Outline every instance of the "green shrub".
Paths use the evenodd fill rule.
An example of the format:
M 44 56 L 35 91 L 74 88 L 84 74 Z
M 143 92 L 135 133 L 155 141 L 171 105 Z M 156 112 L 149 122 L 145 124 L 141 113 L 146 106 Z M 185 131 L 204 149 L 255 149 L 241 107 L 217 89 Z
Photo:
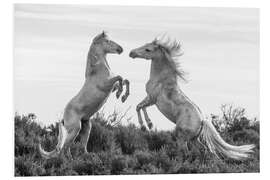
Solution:
M 115 155 L 117 156 L 113 157 L 111 167 L 111 173 L 114 174 L 120 174 L 122 170 L 123 172 L 123 170 L 128 167 L 128 159 L 123 155 Z
M 255 144 L 256 146 L 250 158 L 243 161 L 236 161 L 228 159 L 220 160 L 206 150 L 198 143 L 190 143 L 191 151 L 185 151 L 185 144 L 181 144 L 176 134 L 176 131 L 151 131 L 144 132 L 132 124 L 125 126 L 120 123 L 108 124 L 103 115 L 98 115 L 92 118 L 93 124 L 88 144 L 89 155 L 84 153 L 84 148 L 80 142 L 80 138 L 78 138 L 76 144 L 71 145 L 71 151 L 74 160 L 67 159 L 62 153 L 59 157 L 46 160 L 39 155 L 38 145 L 41 141 L 43 149 L 50 151 L 54 149 L 57 143 L 58 129 L 58 124 L 54 124 L 46 127 L 42 127 L 32 119 L 33 115 L 20 116 L 16 115 L 14 119 L 15 123 L 15 176 L 38 176 L 83 175 L 128 174 L 192 173 L 200 173 L 255 172 L 259 172 L 260 168 L 260 148 L 259 144 L 260 138 L 260 123 L 256 119 L 250 120 L 244 114 L 244 110 L 240 108 L 235 110 L 232 109 L 227 112 L 225 107 L 223 116 L 220 119 L 217 115 L 213 122 L 220 132 L 223 138 L 228 142 L 235 145 L 250 144 Z
M 149 147 L 149 150 L 153 151 L 157 151 L 161 149 L 164 146 L 168 145 L 172 145 L 174 142 L 172 138 L 172 136 L 170 132 L 163 131 L 157 132 L 159 131 L 154 131 L 152 132 L 146 133 L 145 136 L 146 139 Z
M 79 157 L 78 158 L 78 159 L 73 161 L 72 164 L 74 171 L 81 175 L 97 175 L 108 174 L 108 172 L 106 172 L 106 167 L 103 162 L 100 158 L 98 154 L 94 153 L 90 153 L 88 154 L 84 154 Z
M 15 158 L 15 176 L 30 176 L 34 175 L 32 173 L 32 162 L 28 161 L 24 158 L 22 157 L 17 157 L 19 158 Z
M 143 165 L 151 163 L 153 161 L 153 157 L 151 153 L 148 151 L 144 151 L 138 150 L 136 151 L 135 151 L 134 155 L 136 158 L 138 162 L 139 167 L 140 166 L 144 166 Z
M 88 143 L 87 147 L 88 151 L 94 152 L 105 151 L 112 149 L 114 144 L 114 138 L 113 131 L 102 125 L 101 122 L 97 121 L 93 121 L 92 127 Z
M 161 148 L 159 151 L 153 152 L 153 162 L 155 166 L 164 170 L 166 174 L 170 168 L 171 168 L 172 164 L 170 159 L 168 155 L 167 156 L 166 148 Z
M 119 126 L 115 128 L 115 137 L 116 143 L 118 143 L 120 145 L 121 149 L 124 154 L 132 154 L 136 151 L 134 150 L 141 150 L 148 149 L 147 141 L 144 138 L 140 129 L 136 128 L 134 125 L 130 125 L 126 127 L 124 126 Z

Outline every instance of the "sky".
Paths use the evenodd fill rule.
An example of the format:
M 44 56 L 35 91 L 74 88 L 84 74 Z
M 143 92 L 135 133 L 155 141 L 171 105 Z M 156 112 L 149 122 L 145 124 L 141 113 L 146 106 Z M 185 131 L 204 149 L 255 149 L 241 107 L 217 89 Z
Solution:
M 71 98 L 77 94 L 84 82 L 84 77 L 87 53 L 93 37 L 105 30 L 110 38 L 124 48 L 124 52 L 120 55 L 108 55 L 107 60 L 113 72 L 129 80 L 131 84 L 130 96 L 124 104 L 112 94 L 102 109 L 106 116 L 115 111 L 122 113 L 129 109 L 127 116 L 133 118 L 129 121 L 138 125 L 135 107 L 146 96 L 145 85 L 149 78 L 150 68 L 150 62 L 142 59 L 132 59 L 127 56 L 131 50 L 151 41 L 156 37 L 165 33 L 170 37 L 178 40 L 182 43 L 184 54 L 180 59 L 183 69 L 188 72 L 188 83 L 179 83 L 180 87 L 191 100 L 198 105 L 205 115 L 219 114 L 221 104 L 232 104 L 236 107 L 246 108 L 248 117 L 259 117 L 259 9 L 245 8 L 156 7 L 138 6 L 103 6 L 81 5 L 53 5 L 15 4 L 14 9 L 14 110 L 20 114 L 35 113 L 38 121 L 44 124 L 52 123 L 61 120 L 65 106 Z M 175 126 L 161 114 L 154 105 L 147 109 L 156 129 L 171 129 Z

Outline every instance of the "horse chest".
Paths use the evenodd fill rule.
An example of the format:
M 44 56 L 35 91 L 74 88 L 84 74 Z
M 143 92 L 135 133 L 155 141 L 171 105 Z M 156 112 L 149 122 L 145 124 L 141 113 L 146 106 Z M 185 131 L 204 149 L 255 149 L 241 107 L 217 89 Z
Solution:
M 158 83 L 152 80 L 149 80 L 146 85 L 146 91 L 149 96 L 154 97 L 158 96 L 159 93 L 161 88 L 161 84 Z

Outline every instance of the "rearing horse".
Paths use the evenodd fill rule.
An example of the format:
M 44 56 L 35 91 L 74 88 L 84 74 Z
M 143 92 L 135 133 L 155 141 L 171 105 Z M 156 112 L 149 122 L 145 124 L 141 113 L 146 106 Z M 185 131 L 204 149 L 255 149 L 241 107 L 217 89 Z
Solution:
M 41 145 L 39 143 L 39 149 L 42 156 L 47 159 L 52 157 L 56 157 L 60 152 L 63 147 L 68 151 L 70 157 L 71 156 L 69 148 L 74 141 L 81 129 L 82 132 L 81 141 L 84 147 L 84 150 L 87 154 L 87 144 L 91 129 L 91 123 L 89 119 L 92 115 L 98 111 L 106 101 L 109 96 L 111 92 L 117 90 L 116 95 L 118 99 L 123 90 L 123 85 L 126 85 L 126 93 L 122 97 L 122 103 L 126 100 L 129 94 L 129 80 L 124 80 L 120 75 L 115 76 L 112 72 L 107 62 L 106 55 L 110 53 L 115 54 L 115 53 L 120 54 L 123 52 L 123 48 L 116 43 L 108 39 L 108 36 L 103 32 L 94 38 L 89 50 L 87 60 L 84 85 L 76 96 L 72 98 L 65 108 L 63 118 L 63 122 L 59 123 L 59 128 L 58 143 L 55 150 L 48 152 L 42 149 Z
M 151 60 L 151 67 L 150 78 L 146 85 L 146 89 L 147 95 L 142 102 L 138 104 L 136 110 L 137 110 L 138 120 L 143 130 L 147 129 L 143 124 L 141 113 L 141 109 L 143 112 L 149 129 L 152 129 L 152 123 L 147 113 L 146 108 L 155 104 L 162 114 L 176 125 L 176 132 L 183 137 L 180 139 L 181 143 L 186 143 L 195 139 L 207 146 L 211 152 L 218 156 L 219 155 L 235 159 L 240 159 L 247 158 L 254 147 L 254 145 L 250 145 L 234 146 L 227 143 L 222 139 L 210 121 L 206 119 L 204 119 L 200 110 L 180 89 L 178 81 L 178 77 L 185 80 L 183 71 L 179 67 L 179 63 L 176 58 L 183 54 L 180 43 L 176 41 L 170 41 L 169 39 L 166 41 L 155 39 L 153 42 L 145 44 L 144 46 L 132 50 L 129 55 L 132 58 L 141 58 Z

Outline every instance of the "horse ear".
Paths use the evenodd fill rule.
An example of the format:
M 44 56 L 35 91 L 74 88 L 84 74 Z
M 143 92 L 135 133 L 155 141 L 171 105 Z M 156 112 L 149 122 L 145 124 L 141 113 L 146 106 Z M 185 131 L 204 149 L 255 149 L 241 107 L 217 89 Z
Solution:
M 160 48 L 162 52 L 168 61 L 171 63 L 170 61 L 172 60 L 171 56 L 167 50 L 163 47 L 160 46 Z

